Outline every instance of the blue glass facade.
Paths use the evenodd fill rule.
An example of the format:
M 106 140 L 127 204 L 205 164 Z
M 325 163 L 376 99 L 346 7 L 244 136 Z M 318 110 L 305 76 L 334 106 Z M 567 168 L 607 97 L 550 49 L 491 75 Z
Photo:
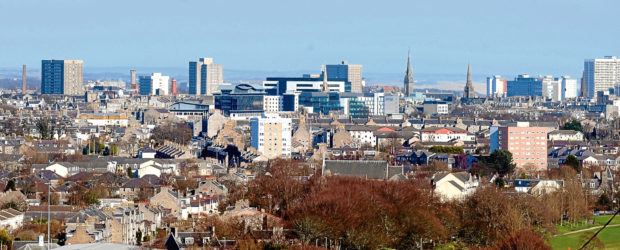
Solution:
M 139 79 L 139 94 L 142 95 L 150 95 L 151 93 L 151 77 L 149 76 L 140 76 Z
M 529 77 L 528 75 L 520 75 L 512 81 L 507 81 L 507 91 L 506 95 L 509 97 L 514 96 L 542 96 L 542 79 Z
M 193 95 L 197 94 L 196 91 L 196 86 L 197 74 L 196 76 L 197 67 L 196 69 L 197 62 L 189 62 L 189 78 L 188 82 L 189 88 L 189 94 Z
M 325 93 L 321 92 L 302 92 L 299 97 L 299 105 L 307 107 L 312 107 L 314 113 L 319 113 L 327 115 L 331 111 L 340 111 L 344 109 L 340 104 L 340 94 L 336 92 Z
M 365 104 L 363 101 L 359 101 L 357 98 L 353 98 L 349 100 L 349 113 L 352 118 L 366 118 L 371 114 L 370 110 Z
M 64 61 L 60 60 L 42 60 L 41 91 L 42 94 L 64 94 Z
M 295 94 L 284 94 L 283 97 L 283 102 L 282 111 L 295 111 L 296 102 L 296 98 Z
M 201 64 L 201 82 L 200 89 L 201 93 L 206 94 L 207 92 L 207 64 L 203 64 L 202 66 Z
M 266 93 L 261 87 L 250 84 L 239 84 L 231 88 L 221 88 L 221 93 L 216 93 L 214 96 L 216 109 L 220 109 L 224 114 L 228 115 L 231 113 L 263 113 L 263 99 Z

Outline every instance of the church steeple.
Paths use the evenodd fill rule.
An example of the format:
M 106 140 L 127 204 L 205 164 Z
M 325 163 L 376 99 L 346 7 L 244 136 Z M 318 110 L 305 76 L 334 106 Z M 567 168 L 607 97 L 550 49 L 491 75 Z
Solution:
M 413 77 L 413 73 L 411 65 L 411 61 L 410 52 L 408 52 L 407 68 L 405 73 L 404 82 L 404 92 L 405 96 L 410 96 L 413 92 L 413 86 L 414 82 Z
M 470 65 L 468 62 L 467 77 L 466 85 L 465 85 L 463 97 L 468 99 L 471 98 L 475 98 L 475 94 L 471 76 L 471 70 Z

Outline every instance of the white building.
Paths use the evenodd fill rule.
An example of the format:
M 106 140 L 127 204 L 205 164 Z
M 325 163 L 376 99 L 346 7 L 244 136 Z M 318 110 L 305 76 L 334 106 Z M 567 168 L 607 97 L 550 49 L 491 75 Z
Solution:
M 554 78 L 550 76 L 546 76 L 541 78 L 542 82 L 542 91 L 543 97 L 551 99 L 553 101 L 563 101 L 568 98 L 577 98 L 577 81 L 569 76 L 565 76 Z
M 298 80 L 300 81 L 292 80 L 287 80 L 285 84 L 286 84 L 286 93 L 292 93 L 304 91 L 321 91 L 323 83 L 323 79 L 317 76 L 312 75 L 306 77 L 312 80 Z M 345 92 L 345 81 L 328 81 L 329 92 L 338 92 L 342 93 Z M 267 89 L 271 89 L 278 88 L 279 82 L 277 81 L 263 81 L 263 88 L 267 90 Z
M 152 81 L 151 91 L 152 95 L 168 95 L 169 93 L 169 76 L 165 76 L 160 73 L 153 73 L 151 76 L 151 83 Z
M 584 139 L 584 134 L 578 131 L 570 130 L 556 130 L 554 131 L 549 133 L 548 136 L 548 140 L 565 141 L 583 141 Z
M 265 95 L 263 98 L 263 108 L 264 112 L 269 113 L 275 113 L 279 112 L 283 110 L 283 96 L 278 95 L 272 96 Z
M 588 96 L 592 99 L 596 99 L 596 92 L 610 89 L 620 85 L 620 61 L 614 56 L 606 56 L 602 59 L 586 59 L 584 62 L 584 79 Z
M 291 132 L 292 122 L 291 118 L 283 118 L 275 114 L 264 114 L 263 116 L 256 118 L 250 118 L 251 128 L 251 146 L 258 150 L 260 152 L 266 157 L 270 159 L 281 157 L 288 158 L 291 154 Z
M 24 218 L 24 213 L 21 212 L 11 208 L 7 208 L 9 209 L 0 210 L 0 228 L 7 229 L 9 232 L 18 228 L 23 224 Z
M 555 81 L 559 83 L 559 86 L 561 86 L 561 100 L 563 101 L 570 98 L 576 98 L 577 96 L 577 80 L 575 79 L 570 78 L 570 76 L 563 76 L 559 78 L 555 78 Z
M 554 79 L 552 76 L 548 75 L 540 78 L 542 82 L 542 95 L 544 98 L 548 98 L 556 101 L 558 100 L 554 100 L 554 90 L 558 90 L 558 86 L 554 87 Z
M 78 116 L 77 122 L 83 121 L 90 125 L 95 126 L 114 126 L 127 127 L 129 123 L 126 113 L 83 113 Z
M 373 102 L 372 111 L 373 115 L 385 115 L 384 104 L 384 100 L 385 94 L 382 92 L 378 92 L 380 93 L 373 93 Z
M 495 75 L 491 77 L 487 77 L 487 96 L 491 97 L 494 96 L 501 96 L 505 95 L 506 91 L 506 88 L 507 80 L 500 77 L 502 76 L 499 75 Z
M 442 201 L 460 200 L 465 198 L 474 192 L 479 186 L 479 181 L 477 178 L 466 172 L 459 172 L 455 173 L 439 173 L 433 176 L 434 191 Z
M 140 76 L 140 85 L 139 87 L 141 95 L 168 95 L 169 91 L 169 76 L 165 76 L 160 73 L 153 73 L 149 76 Z
M 376 145 L 376 137 L 374 134 L 374 130 L 375 132 L 376 128 L 371 126 L 352 126 L 347 129 L 347 130 L 351 136 L 352 140 L 359 146 L 366 145 L 370 145 L 373 147 L 377 146 Z
M 420 131 L 421 141 L 424 142 L 448 142 L 454 140 L 459 140 L 464 142 L 467 141 L 472 142 L 470 141 L 475 141 L 475 135 L 470 134 L 465 130 L 458 128 L 429 127 L 431 128 L 425 128 Z

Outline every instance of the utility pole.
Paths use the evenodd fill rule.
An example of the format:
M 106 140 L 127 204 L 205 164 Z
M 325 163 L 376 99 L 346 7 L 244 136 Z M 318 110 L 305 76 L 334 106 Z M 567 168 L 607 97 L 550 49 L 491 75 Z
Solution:
M 48 219 L 47 223 L 48 229 L 47 227 L 48 241 L 48 250 L 49 250 L 51 246 L 50 229 L 50 225 L 51 215 L 50 211 L 51 195 L 50 193 L 51 189 L 51 180 L 49 180 L 48 185 Z

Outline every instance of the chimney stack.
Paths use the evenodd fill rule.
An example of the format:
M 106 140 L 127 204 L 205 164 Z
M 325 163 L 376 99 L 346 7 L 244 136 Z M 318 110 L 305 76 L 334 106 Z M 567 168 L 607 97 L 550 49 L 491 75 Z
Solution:
M 177 81 L 174 77 L 172 80 L 172 95 L 177 95 Z

